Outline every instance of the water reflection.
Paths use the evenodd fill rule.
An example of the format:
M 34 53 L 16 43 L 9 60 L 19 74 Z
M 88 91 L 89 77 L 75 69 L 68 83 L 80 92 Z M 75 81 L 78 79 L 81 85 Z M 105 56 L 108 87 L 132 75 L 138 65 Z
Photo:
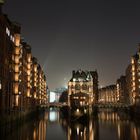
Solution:
M 36 119 L 24 124 L 25 125 L 20 126 L 20 125 L 17 127 L 14 126 L 14 123 L 12 127 L 11 126 L 7 126 L 3 128 L 1 128 L 0 132 L 1 136 L 0 134 L 0 139 L 5 140 L 12 140 L 10 139 L 17 140 L 46 140 L 46 136 L 47 126 L 48 115 L 47 114 L 43 114 L 43 115 L 36 118 Z M 10 127 L 12 128 L 9 128 Z M 10 130 L 7 130 L 8 129 Z
M 19 140 L 55 140 L 59 139 L 64 140 L 106 140 L 104 139 L 111 140 L 139 140 L 140 138 L 140 124 L 135 122 L 131 121 L 129 116 L 124 113 L 120 112 L 120 113 L 108 111 L 102 111 L 98 113 L 98 115 L 91 116 L 87 119 L 77 120 L 71 120 L 71 118 L 65 117 L 64 118 L 61 114 L 60 116 L 59 110 L 53 109 L 51 109 L 47 111 L 42 115 L 36 118 L 36 119 L 24 124 L 24 125 L 14 129 L 15 130 L 11 129 L 9 133 L 7 133 L 8 126 L 3 129 L 1 129 L 1 133 L 0 139 L 7 140 L 12 140 L 10 139 Z
M 103 139 L 112 140 L 139 140 L 140 138 L 140 124 L 137 123 L 137 124 L 131 121 L 129 116 L 122 112 L 118 113 L 116 112 L 106 111 L 102 111 L 98 113 L 98 115 L 90 117 L 87 122 L 85 121 L 80 121 L 70 122 L 65 119 L 64 118 L 61 122 L 61 126 L 62 125 L 64 130 L 67 132 L 68 140 L 105 140 Z
M 56 109 L 50 108 L 49 115 L 49 122 L 58 122 L 59 120 L 59 113 Z

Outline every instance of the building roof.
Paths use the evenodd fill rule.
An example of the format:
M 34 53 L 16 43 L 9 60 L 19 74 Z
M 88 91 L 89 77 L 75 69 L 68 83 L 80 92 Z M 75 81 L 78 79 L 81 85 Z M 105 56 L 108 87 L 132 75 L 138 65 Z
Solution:
M 76 70 L 78 71 L 73 71 L 73 73 L 72 77 L 70 81 L 73 82 L 73 81 L 77 82 L 81 81 L 86 82 L 90 80 L 92 80 L 93 77 L 92 76 L 90 72 L 88 71 Z

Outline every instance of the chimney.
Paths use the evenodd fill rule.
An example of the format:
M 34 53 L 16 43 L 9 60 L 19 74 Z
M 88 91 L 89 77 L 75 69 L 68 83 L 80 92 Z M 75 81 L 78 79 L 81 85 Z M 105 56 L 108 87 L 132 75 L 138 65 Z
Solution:
M 75 74 L 75 70 L 73 70 L 72 72 L 72 76 L 73 78 Z

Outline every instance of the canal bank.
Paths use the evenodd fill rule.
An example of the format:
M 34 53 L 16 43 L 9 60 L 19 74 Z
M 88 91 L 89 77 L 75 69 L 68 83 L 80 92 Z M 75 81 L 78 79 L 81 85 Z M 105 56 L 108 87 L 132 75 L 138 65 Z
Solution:
M 24 124 L 36 119 L 37 118 L 42 114 L 45 112 L 45 108 L 37 107 L 37 108 L 31 111 L 19 111 L 21 112 L 17 111 L 17 112 L 15 111 L 13 112 L 9 115 L 3 116 L 5 115 L 1 116 L 0 117 L 0 134 L 2 134 L 4 130 L 4 133 L 9 133 L 15 130 L 19 127 L 23 127 L 21 126 L 24 125 Z

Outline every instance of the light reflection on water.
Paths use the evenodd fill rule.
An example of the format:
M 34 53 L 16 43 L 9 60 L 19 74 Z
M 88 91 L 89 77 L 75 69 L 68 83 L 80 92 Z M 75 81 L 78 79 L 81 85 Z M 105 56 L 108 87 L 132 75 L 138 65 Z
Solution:
M 70 119 L 68 118 L 62 118 L 58 110 L 54 109 L 49 110 L 51 111 L 46 111 L 42 116 L 37 119 L 25 124 L 17 129 L 13 130 L 12 132 L 7 134 L 5 129 L 1 135 L 0 139 L 5 140 L 12 140 L 10 139 L 17 140 L 58 140 L 56 139 L 65 140 L 139 140 L 140 138 L 140 125 L 139 123 L 135 123 L 132 121 L 130 121 L 130 117 L 124 113 L 120 113 L 105 111 L 100 112 L 98 115 L 90 117 L 88 120 L 70 121 Z

